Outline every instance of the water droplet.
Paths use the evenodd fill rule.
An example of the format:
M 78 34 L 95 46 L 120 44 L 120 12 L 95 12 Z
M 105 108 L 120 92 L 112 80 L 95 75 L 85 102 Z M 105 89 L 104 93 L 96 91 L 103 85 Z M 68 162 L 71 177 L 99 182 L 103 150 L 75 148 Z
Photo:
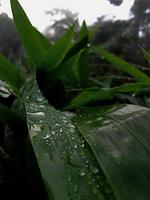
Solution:
M 61 125 L 57 123 L 53 126 L 57 126 L 57 127 Z
M 78 190 L 78 186 L 76 185 L 74 185 L 73 190 L 73 192 L 77 192 Z
M 75 148 L 79 147 L 75 144 L 74 148 Z
M 76 138 L 72 137 L 72 141 L 73 140 Z
M 55 135 L 55 133 L 56 132 L 52 131 L 52 135 Z
M 74 128 L 70 128 L 69 131 L 70 133 L 74 133 L 75 131 L 75 129 Z
M 82 169 L 79 173 L 80 176 L 85 176 L 86 175 L 84 170 Z
M 71 176 L 69 175 L 67 180 L 70 182 L 71 180 Z
M 98 118 L 96 119 L 98 120 L 102 120 L 104 118 L 100 117 Z
M 49 139 L 50 137 L 50 135 L 48 133 L 47 135 L 42 138 L 45 139 Z
M 60 133 L 64 132 L 63 131 L 62 127 L 60 130 Z
M 86 122 L 88 123 L 86 124 L 89 124 L 93 122 L 90 120 Z
M 41 109 L 45 108 L 45 106 L 43 105 L 39 105 L 40 110 Z
M 75 128 L 76 127 L 72 124 L 70 123 L 67 125 L 71 128 Z
M 42 96 L 39 96 L 36 98 L 37 102 L 41 102 L 45 100 L 44 99 Z
M 35 122 L 39 121 L 45 117 L 45 114 L 42 112 L 29 112 L 27 113 L 28 115 L 30 120 L 31 120 Z
M 99 171 L 99 169 L 93 166 L 90 166 L 90 168 L 92 172 L 92 173 L 97 174 Z
M 81 143 L 81 147 L 84 148 L 85 146 L 84 142 L 82 145 Z

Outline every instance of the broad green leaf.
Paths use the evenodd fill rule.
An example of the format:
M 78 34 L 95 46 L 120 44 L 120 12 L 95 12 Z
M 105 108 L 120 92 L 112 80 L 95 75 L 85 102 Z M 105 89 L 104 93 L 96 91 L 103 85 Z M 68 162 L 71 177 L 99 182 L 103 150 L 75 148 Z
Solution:
M 23 74 L 22 74 L 20 69 L 16 66 L 12 64 L 7 60 L 6 59 L 1 53 L 0 55 L 0 80 L 6 81 L 14 92 L 18 92 L 19 88 L 20 88 L 24 81 L 24 77 L 25 78 Z
M 58 40 L 54 46 L 49 50 L 47 54 L 44 58 L 42 63 L 40 67 L 41 69 L 51 71 L 57 68 L 61 63 L 66 55 L 68 51 L 72 45 L 72 41 L 74 33 L 74 26 L 72 26 L 64 35 L 63 37 Z
M 35 65 L 39 66 L 41 63 L 46 54 L 47 50 L 48 44 L 43 38 L 40 33 L 36 30 L 35 29 L 30 22 L 26 14 L 21 6 L 18 1 L 19 0 L 10 0 L 11 4 L 11 7 L 13 15 L 14 20 L 18 31 L 25 48 L 28 55 L 32 61 Z M 52 46 L 50 45 L 49 45 L 50 47 Z
M 88 86 L 89 72 L 89 53 L 88 48 L 85 48 L 81 53 L 79 60 L 79 69 L 80 85 L 83 89 L 84 88 Z
M 134 80 L 145 82 L 150 82 L 150 77 L 149 77 L 141 71 L 132 65 L 113 54 L 101 48 L 96 48 L 97 52 L 102 56 L 109 62 L 113 65 L 112 66 L 127 73 L 133 77 L 136 79 Z
M 120 200 L 148 200 L 150 196 L 150 175 L 149 171 L 150 167 L 150 122 L 150 109 L 134 105 L 127 105 L 127 106 L 106 107 L 105 109 L 97 108 L 80 112 L 78 116 L 74 120 L 80 132 L 84 138 L 90 146 L 93 152 L 96 157 L 99 164 L 102 168 L 108 180 L 112 187 L 117 199 Z
M 76 200 L 78 199 L 89 200 L 93 199 L 98 200 L 105 200 L 115 199 L 113 195 L 112 191 L 96 161 L 88 146 L 85 142 L 72 122 L 72 118 L 75 114 L 68 112 L 61 112 L 55 109 L 51 106 L 48 103 L 43 97 L 37 87 L 33 87 L 31 95 L 27 97 L 25 105 L 27 113 L 27 120 L 30 138 L 38 163 L 48 196 L 48 199 L 53 200 Z

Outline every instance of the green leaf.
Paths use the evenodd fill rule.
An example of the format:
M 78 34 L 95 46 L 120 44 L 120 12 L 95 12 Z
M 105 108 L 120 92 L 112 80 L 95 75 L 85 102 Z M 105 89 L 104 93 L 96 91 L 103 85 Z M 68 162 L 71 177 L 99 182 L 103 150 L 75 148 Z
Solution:
M 90 103 L 94 103 L 101 100 L 108 100 L 113 99 L 113 97 L 110 92 L 111 91 L 109 91 L 102 89 L 97 89 L 95 90 L 86 90 L 82 92 L 77 96 L 73 99 L 68 107 L 68 108 L 79 107 L 77 106 L 82 106 L 86 105 Z
M 17 134 L 19 129 L 20 126 L 22 128 L 22 132 L 23 131 L 25 127 L 25 123 L 20 116 L 16 112 L 12 110 L 8 107 L 0 103 L 0 122 L 4 124 L 6 124 L 10 127 L 13 132 Z M 20 136 L 21 135 L 23 134 L 19 132 Z
M 48 196 L 49 200 L 75 200 L 79 199 L 88 200 L 94 199 L 98 200 L 109 199 L 115 200 L 111 189 L 103 173 L 97 164 L 97 163 L 87 144 L 86 144 L 76 128 L 72 122 L 72 118 L 75 114 L 68 112 L 61 112 L 51 107 L 48 103 L 43 97 L 37 87 L 33 87 L 31 96 L 27 97 L 25 105 L 27 113 L 27 120 L 30 138 L 38 163 Z
M 96 48 L 97 52 L 102 56 L 109 62 L 113 65 L 112 66 L 127 73 L 133 77 L 136 79 L 134 80 L 145 82 L 150 82 L 150 78 L 145 74 L 143 72 L 136 68 L 132 65 L 113 54 L 101 48 Z
M 79 39 L 78 40 L 69 50 L 66 55 L 64 59 L 64 61 L 68 60 L 69 58 L 75 55 L 81 51 L 83 49 L 87 47 L 88 41 L 88 31 L 85 21 L 84 21 L 81 28 L 79 35 Z
M 73 98 L 70 104 L 67 108 L 72 108 L 80 106 L 84 106 L 88 104 L 97 102 L 98 101 L 105 100 L 109 100 L 113 99 L 113 96 L 118 93 L 132 93 L 134 94 L 139 92 L 146 88 L 148 88 L 150 87 L 150 83 L 148 82 L 138 82 L 136 83 L 132 83 L 126 84 L 119 86 L 111 88 L 98 88 L 91 90 L 93 89 L 88 89 L 80 93 L 80 94 Z
M 19 68 L 19 67 L 16 66 L 12 64 L 7 60 L 6 59 L 1 53 L 0 56 L 0 80 L 6 81 L 14 92 L 18 92 L 19 89 L 22 85 L 25 79 L 24 75 L 23 74 Z
M 51 71 L 57 68 L 61 63 L 66 55 L 68 51 L 72 45 L 72 41 L 74 33 L 74 26 L 72 26 L 64 35 L 63 37 L 59 39 L 56 43 L 48 52 L 46 56 L 47 57 L 44 57 L 43 61 L 40 67 L 43 70 Z
M 118 93 L 135 93 L 139 92 L 143 89 L 149 87 L 150 87 L 150 83 L 148 82 L 136 82 L 138 83 L 133 83 L 123 84 L 123 85 L 111 88 L 110 89 L 111 94 Z
M 58 79 L 62 76 L 64 75 L 73 68 L 76 63 L 77 65 L 77 62 L 79 58 L 79 56 L 81 55 L 77 54 L 73 56 L 67 60 L 54 70 L 50 73 L 51 77 L 51 79 L 57 80 Z
M 149 64 L 150 64 L 150 53 L 142 47 L 140 46 L 139 46 L 145 57 Z
M 13 15 L 14 20 L 18 31 L 24 46 L 27 53 L 30 58 L 35 65 L 39 66 L 41 63 L 47 52 L 48 46 L 48 44 L 50 49 L 51 45 L 46 42 L 46 41 L 40 33 L 36 30 L 35 29 L 30 22 L 26 14 L 21 6 L 18 1 L 19 0 L 10 0 L 11 4 L 11 7 Z
M 99 164 L 102 168 L 108 180 L 112 187 L 117 199 L 120 200 L 148 200 L 150 196 L 150 192 L 149 188 L 150 182 L 150 175 L 149 171 L 150 167 L 150 122 L 150 109 L 134 105 L 128 105 L 126 106 L 116 106 L 111 108 L 107 107 L 105 109 L 97 108 L 80 112 L 78 116 L 74 120 L 80 132 L 84 138 L 90 146 Z
M 88 86 L 89 72 L 89 53 L 88 48 L 85 48 L 81 53 L 79 60 L 79 69 L 80 85 L 83 89 L 84 88 Z
M 79 39 L 80 41 L 84 39 L 85 38 L 86 38 L 88 43 L 88 30 L 85 20 L 84 20 L 82 24 L 81 29 L 79 35 Z

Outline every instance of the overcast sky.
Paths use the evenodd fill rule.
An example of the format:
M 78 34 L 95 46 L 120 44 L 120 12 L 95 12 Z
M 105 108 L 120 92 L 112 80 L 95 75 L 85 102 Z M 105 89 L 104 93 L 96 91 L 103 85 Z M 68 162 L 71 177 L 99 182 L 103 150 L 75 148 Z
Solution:
M 45 14 L 46 9 L 47 10 L 51 10 L 56 7 L 59 8 L 66 8 L 70 10 L 75 13 L 75 11 L 79 13 L 78 17 L 79 17 L 80 22 L 84 19 L 86 20 L 87 24 L 91 24 L 96 21 L 97 17 L 99 17 L 103 15 L 110 15 L 114 16 L 118 19 L 125 19 L 129 18 L 129 10 L 134 0 L 124 0 L 124 3 L 119 7 L 114 6 L 110 4 L 107 0 L 19 0 L 19 1 L 23 7 L 33 25 L 39 29 L 41 31 L 43 31 L 50 22 L 50 16 Z M 12 17 L 9 0 L 1 0 L 2 5 L 0 8 L 0 13 L 2 12 L 6 12 L 11 17 Z

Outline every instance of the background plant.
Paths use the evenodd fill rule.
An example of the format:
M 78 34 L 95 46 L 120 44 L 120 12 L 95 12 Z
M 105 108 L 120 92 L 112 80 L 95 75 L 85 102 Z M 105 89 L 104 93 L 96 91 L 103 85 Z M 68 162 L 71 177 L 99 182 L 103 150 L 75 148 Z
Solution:
M 78 39 L 74 41 L 74 35 L 75 23 L 71 26 L 61 38 L 54 43 L 50 43 L 40 32 L 33 27 L 22 8 L 17 0 L 10 0 L 14 21 L 18 31 L 21 40 L 25 48 L 28 66 L 26 72 L 19 66 L 11 63 L 4 56 L 0 55 L 0 61 L 1 79 L 7 83 L 8 92 L 13 94 L 13 102 L 10 106 L 10 108 L 3 104 L 0 105 L 0 117 L 3 128 L 4 137 L 1 143 L 0 153 L 4 170 L 5 165 L 17 171 L 18 182 L 23 181 L 21 191 L 25 194 L 24 198 L 41 199 L 87 199 L 117 199 L 122 200 L 126 199 L 147 200 L 149 197 L 149 169 L 150 165 L 149 154 L 149 122 L 150 112 L 148 108 L 135 105 L 127 105 L 119 104 L 120 99 L 119 95 L 126 94 L 129 99 L 131 93 L 137 96 L 141 94 L 143 90 L 149 90 L 150 80 L 149 76 L 127 62 L 112 54 L 100 47 L 92 47 L 89 44 L 89 34 L 85 22 L 83 22 Z M 114 87 L 104 87 L 104 83 L 94 79 L 92 76 L 92 68 L 90 61 L 90 56 L 93 52 L 101 56 L 111 63 L 113 67 L 126 73 L 133 78 L 132 82 Z M 142 49 L 145 56 L 149 61 L 149 54 L 146 50 Z M 24 193 L 24 184 L 29 186 Z M 10 184 L 5 174 L 4 179 Z M 72 108 L 72 112 L 66 111 Z M 5 169 L 7 173 L 10 170 Z M 20 199 L 19 193 L 17 198 Z

